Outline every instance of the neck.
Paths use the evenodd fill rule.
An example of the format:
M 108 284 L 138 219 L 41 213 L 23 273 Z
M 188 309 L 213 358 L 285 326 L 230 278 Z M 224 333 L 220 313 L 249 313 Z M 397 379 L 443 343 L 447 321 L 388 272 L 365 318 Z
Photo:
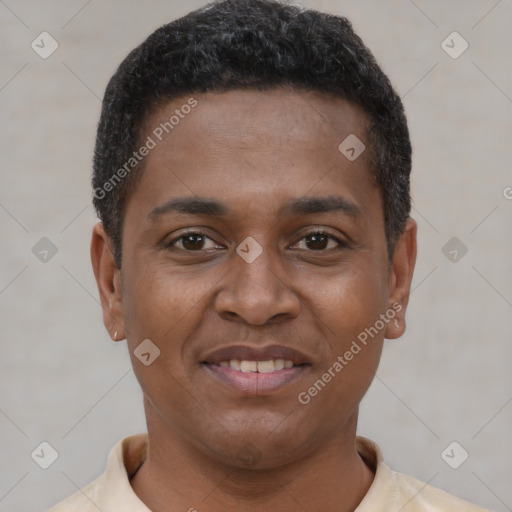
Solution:
M 280 467 L 265 470 L 243 469 L 222 464 L 185 442 L 173 432 L 148 418 L 148 432 L 150 441 L 147 459 L 131 481 L 135 494 L 154 512 L 168 512 L 170 503 L 175 510 L 199 510 L 203 512 L 223 512 L 230 507 L 236 507 L 249 512 L 260 511 L 263 507 L 281 512 L 294 512 L 298 509 L 349 512 L 354 511 L 367 492 L 373 480 L 373 472 L 363 461 L 356 450 L 357 410 L 354 415 L 340 431 L 320 448 L 307 456 Z

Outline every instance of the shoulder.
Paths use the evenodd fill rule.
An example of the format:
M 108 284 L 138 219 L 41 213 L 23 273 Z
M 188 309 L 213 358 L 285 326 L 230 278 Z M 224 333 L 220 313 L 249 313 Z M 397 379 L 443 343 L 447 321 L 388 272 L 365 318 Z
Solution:
M 476 505 L 423 482 L 413 477 L 399 473 L 394 472 L 390 470 L 395 484 L 395 490 L 398 500 L 404 504 L 403 512 L 454 512 L 458 511 L 463 512 L 489 512 L 489 510 Z
M 133 491 L 130 484 L 130 478 L 138 469 L 146 457 L 148 444 L 147 434 L 136 434 L 121 440 L 113 447 L 109 455 L 105 472 L 95 480 L 79 490 L 52 508 L 47 512 L 96 512 L 100 511 L 105 512 L 115 510 L 149 512 Z
M 360 455 L 375 473 L 374 480 L 367 494 L 357 509 L 357 512 L 369 512 L 395 510 L 405 512 L 489 512 L 489 511 L 430 485 L 416 478 L 391 470 L 384 461 L 382 453 L 377 444 L 366 438 L 358 436 L 357 441 L 357 447 Z
M 100 485 L 100 477 L 83 488 L 51 508 L 48 512 L 98 512 L 98 509 L 95 503 L 95 497 L 97 493 L 97 490 Z

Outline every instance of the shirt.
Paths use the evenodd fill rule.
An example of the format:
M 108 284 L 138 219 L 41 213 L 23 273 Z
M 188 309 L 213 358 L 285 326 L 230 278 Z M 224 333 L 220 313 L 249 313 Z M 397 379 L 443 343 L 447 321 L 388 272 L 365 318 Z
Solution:
M 486 510 L 429 485 L 415 478 L 393 471 L 385 464 L 380 448 L 372 440 L 357 436 L 357 449 L 360 455 L 375 472 L 373 483 L 355 512 L 482 512 Z M 49 512 L 124 512 L 152 512 L 136 495 L 130 484 L 130 477 L 134 475 L 145 459 L 148 447 L 148 434 L 137 434 L 119 441 L 110 452 L 106 470 L 99 478 L 54 507 Z

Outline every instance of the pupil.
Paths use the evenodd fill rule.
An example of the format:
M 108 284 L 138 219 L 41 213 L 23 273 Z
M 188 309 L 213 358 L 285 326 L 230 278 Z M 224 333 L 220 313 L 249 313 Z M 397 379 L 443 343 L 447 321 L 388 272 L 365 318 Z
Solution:
M 326 245 L 327 247 L 328 238 L 326 235 L 322 234 L 312 234 L 307 237 L 306 244 L 309 249 L 316 250 L 325 249 Z
M 183 240 L 183 246 L 187 249 L 196 249 L 201 248 L 203 243 L 204 243 L 204 239 L 203 235 L 197 234 L 193 234 L 189 235 L 186 235 Z

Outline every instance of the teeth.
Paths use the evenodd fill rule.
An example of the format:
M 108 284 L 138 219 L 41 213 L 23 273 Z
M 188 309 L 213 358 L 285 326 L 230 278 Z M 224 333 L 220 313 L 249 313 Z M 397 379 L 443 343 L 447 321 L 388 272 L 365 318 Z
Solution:
M 256 372 L 257 370 L 257 362 L 255 361 L 248 361 L 242 360 L 240 364 L 240 370 L 245 373 L 252 372 Z
M 291 360 L 278 359 L 262 361 L 255 361 L 232 359 L 232 360 L 219 362 L 219 366 L 225 367 L 229 367 L 235 370 L 241 371 L 245 373 L 252 373 L 256 372 L 261 373 L 268 373 L 286 368 L 292 368 L 294 365 Z
M 257 371 L 260 373 L 266 373 L 274 371 L 274 363 L 271 359 L 267 361 L 258 361 L 257 364 Z
M 239 370 L 241 369 L 241 364 L 240 360 L 234 359 L 229 361 L 229 365 L 232 369 Z
M 284 368 L 284 360 L 282 359 L 276 359 L 274 362 L 274 366 L 275 370 L 280 370 Z M 293 363 L 292 364 L 293 366 Z

